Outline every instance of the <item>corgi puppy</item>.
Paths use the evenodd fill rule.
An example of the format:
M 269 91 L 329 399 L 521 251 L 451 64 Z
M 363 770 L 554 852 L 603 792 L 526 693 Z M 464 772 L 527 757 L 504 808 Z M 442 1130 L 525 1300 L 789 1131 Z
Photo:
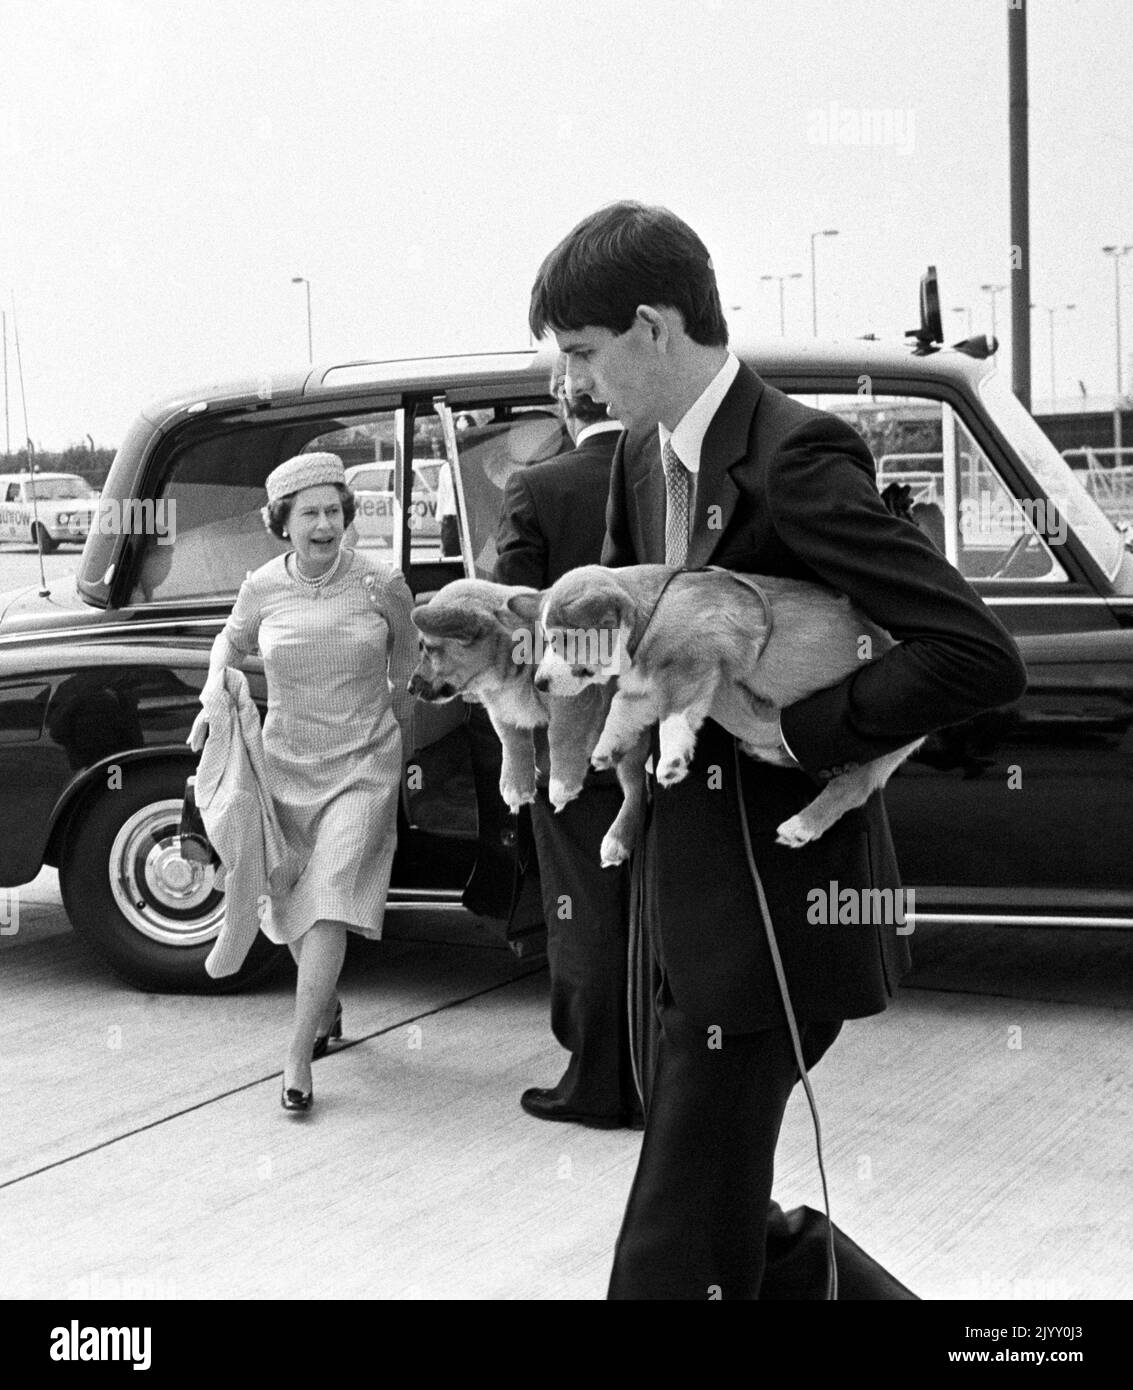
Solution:
M 642 759 L 648 746 L 648 730 L 658 722 L 660 742 L 657 782 L 665 788 L 685 778 L 701 724 L 710 716 L 739 739 L 742 750 L 757 760 L 792 767 L 778 735 L 778 711 L 807 695 L 830 686 L 894 645 L 892 637 L 855 609 L 848 598 L 820 585 L 792 579 L 738 574 L 723 570 L 677 571 L 659 564 L 612 569 L 589 565 L 564 574 L 539 602 L 539 616 L 546 635 L 543 657 L 535 673 L 535 691 L 567 698 L 592 685 L 618 681 L 604 728 L 591 758 L 596 769 Z M 923 740 L 918 740 L 831 780 L 812 803 L 778 827 L 778 842 L 796 849 L 818 838 L 847 811 L 864 803 Z M 594 662 L 566 660 L 563 652 L 570 648 L 597 656 Z M 532 600 L 524 597 L 518 606 L 528 611 Z
M 550 753 L 549 799 L 557 812 L 579 795 L 610 707 L 614 689 L 606 684 L 582 685 L 563 697 L 536 687 L 534 677 L 541 655 L 541 633 L 535 620 L 524 614 L 538 614 L 539 592 L 476 579 L 462 579 L 449 584 L 411 614 L 420 635 L 420 660 L 409 682 L 409 691 L 420 699 L 436 703 L 461 697 L 483 704 L 504 748 L 499 792 L 513 814 L 536 797 L 536 768 L 533 729 L 546 727 Z M 603 864 L 615 864 L 627 859 L 645 790 L 642 765 L 630 763 L 617 770 L 624 803 L 603 847 Z

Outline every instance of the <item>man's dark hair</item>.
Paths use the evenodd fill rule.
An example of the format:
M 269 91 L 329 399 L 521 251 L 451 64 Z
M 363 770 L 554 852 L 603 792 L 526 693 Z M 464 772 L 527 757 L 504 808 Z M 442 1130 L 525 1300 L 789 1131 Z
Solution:
M 581 221 L 545 259 L 538 272 L 531 295 L 528 325 L 537 340 L 549 329 L 579 329 L 590 326 L 603 327 L 619 335 L 629 330 L 639 305 L 667 306 L 680 311 L 688 336 L 702 345 L 725 346 L 728 336 L 711 259 L 706 247 L 691 227 L 667 209 L 625 200 L 606 206 Z
M 552 371 L 550 383 L 550 394 L 560 405 L 565 415 L 585 427 L 591 424 L 611 421 L 605 405 L 595 402 L 589 394 L 585 393 L 568 394 L 566 387 L 566 357 L 560 354 Z

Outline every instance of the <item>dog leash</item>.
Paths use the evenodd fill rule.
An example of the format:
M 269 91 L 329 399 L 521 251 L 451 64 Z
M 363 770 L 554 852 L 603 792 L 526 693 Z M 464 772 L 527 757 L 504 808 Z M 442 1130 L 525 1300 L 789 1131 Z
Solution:
M 768 945 L 799 1073 L 811 1114 L 816 1140 L 816 1153 L 823 1194 L 826 1219 L 826 1239 L 828 1268 L 827 1281 L 827 1300 L 837 1300 L 838 1281 L 827 1179 L 823 1157 L 820 1119 L 802 1052 L 801 1041 L 763 884 L 755 861 L 743 792 L 739 744 L 733 735 L 733 746 L 740 825 L 749 872 L 755 887 Z
M 627 644 L 627 654 L 631 660 L 647 633 L 662 599 L 673 581 L 681 574 L 694 572 L 675 567 L 668 576 L 659 591 L 643 627 L 635 640 L 631 638 L 632 645 Z

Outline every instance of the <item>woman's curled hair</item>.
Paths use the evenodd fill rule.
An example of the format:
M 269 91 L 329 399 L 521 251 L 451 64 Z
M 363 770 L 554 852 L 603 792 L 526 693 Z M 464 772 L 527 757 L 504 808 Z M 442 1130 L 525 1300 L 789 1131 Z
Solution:
M 290 515 L 297 493 L 292 493 L 264 506 L 261 511 L 265 526 L 269 532 L 280 539 L 287 539 L 284 533 L 289 521 Z M 341 484 L 334 484 L 341 498 L 344 520 L 344 529 L 351 525 L 356 515 L 356 502 L 354 494 L 349 487 Z

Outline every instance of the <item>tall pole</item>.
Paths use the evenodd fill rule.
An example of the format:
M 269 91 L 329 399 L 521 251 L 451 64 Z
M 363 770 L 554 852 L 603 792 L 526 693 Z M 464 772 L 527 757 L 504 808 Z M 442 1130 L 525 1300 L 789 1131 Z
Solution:
M 1067 311 L 1074 310 L 1077 306 L 1073 304 L 1051 306 L 1032 304 L 1031 309 L 1042 309 L 1048 314 L 1049 334 L 1050 397 L 1052 414 L 1055 410 L 1056 392 L 1055 341 L 1055 331 L 1054 316 L 1061 309 Z
M 1102 248 L 1103 253 L 1113 258 L 1115 275 L 1115 340 L 1116 362 L 1114 417 L 1114 428 L 1115 466 L 1119 466 L 1121 462 L 1122 434 L 1122 424 L 1121 415 L 1123 395 L 1122 348 L 1121 327 L 1121 296 L 1120 263 L 1123 257 L 1133 251 L 1133 243 L 1120 246 L 1109 245 Z
M 1029 181 L 1026 2 L 1008 7 L 1010 199 L 1010 214 L 1012 251 L 1011 262 L 1012 382 L 1014 394 L 1028 411 L 1031 404 Z
M 989 294 L 991 306 L 991 333 L 993 340 L 997 339 L 997 325 L 996 298 L 997 294 L 1007 288 L 1006 285 L 987 283 L 980 286 L 980 290 Z
M 295 284 L 304 284 L 306 291 L 306 302 L 307 324 L 308 350 L 309 364 L 313 364 L 313 349 L 311 303 L 311 286 L 308 278 L 300 276 L 293 276 L 291 282 Z
M 779 284 L 780 329 L 781 336 L 785 336 L 785 281 L 802 279 L 802 272 L 796 272 L 785 275 L 779 275 L 767 274 L 759 276 L 762 281 L 768 281 L 777 280 Z
M 816 256 L 815 247 L 816 239 L 820 237 L 833 237 L 839 234 L 837 229 L 827 229 L 814 232 L 810 234 L 811 279 L 812 283 L 812 335 L 817 338 L 818 334 L 817 309 L 816 264 Z
M 10 426 L 8 382 L 7 332 L 6 327 L 6 312 L 0 311 L 0 323 L 3 346 L 3 380 L 5 427 L 5 451 L 6 457 L 10 455 Z

